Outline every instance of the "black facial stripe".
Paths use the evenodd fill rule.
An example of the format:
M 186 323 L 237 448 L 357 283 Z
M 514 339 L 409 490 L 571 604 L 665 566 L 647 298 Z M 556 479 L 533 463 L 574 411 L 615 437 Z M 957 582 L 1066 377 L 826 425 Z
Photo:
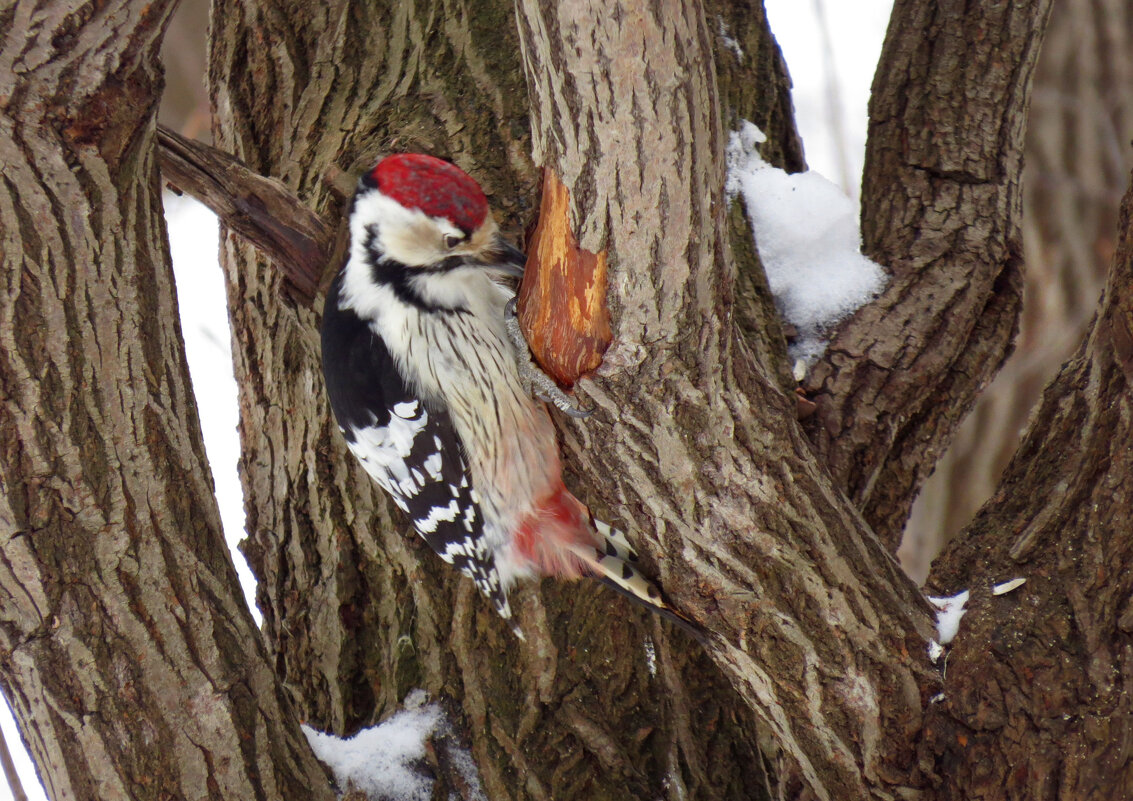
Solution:
M 366 193 L 370 190 L 379 189 L 379 184 L 372 171 L 367 171 L 361 175 L 355 197 Z
M 373 283 L 390 287 L 398 299 L 423 311 L 453 314 L 468 312 L 464 307 L 451 308 L 434 304 L 427 301 L 417 292 L 410 280 L 412 271 L 416 269 L 431 272 L 446 272 L 464 265 L 458 257 L 451 257 L 433 266 L 426 268 L 412 268 L 388 258 L 382 257 L 376 247 L 377 232 L 375 226 L 369 226 L 367 230 L 364 247 Z

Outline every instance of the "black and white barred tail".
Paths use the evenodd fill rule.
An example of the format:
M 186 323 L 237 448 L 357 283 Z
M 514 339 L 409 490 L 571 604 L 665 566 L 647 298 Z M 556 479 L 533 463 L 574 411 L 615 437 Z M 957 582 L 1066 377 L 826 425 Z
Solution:
M 704 630 L 667 603 L 656 586 L 635 567 L 640 557 L 623 532 L 591 516 L 590 520 L 591 526 L 603 539 L 602 547 L 587 548 L 583 546 L 572 547 L 572 551 L 584 564 L 593 578 L 633 601 L 675 624 L 702 643 L 705 638 Z

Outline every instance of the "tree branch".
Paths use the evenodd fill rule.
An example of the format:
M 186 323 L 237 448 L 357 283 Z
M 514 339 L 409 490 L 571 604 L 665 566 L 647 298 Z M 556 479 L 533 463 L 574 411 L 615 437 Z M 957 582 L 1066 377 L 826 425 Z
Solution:
M 328 226 L 293 193 L 279 181 L 256 174 L 233 156 L 203 143 L 185 138 L 163 126 L 158 126 L 159 162 L 165 179 L 212 209 L 224 225 L 244 237 L 274 263 L 281 272 L 285 286 L 295 301 L 309 306 L 318 294 L 329 264 L 335 270 L 340 260 L 333 257 L 344 252 L 346 229 L 342 223 L 336 231 Z
M 862 212 L 864 251 L 888 268 L 892 278 L 882 296 L 858 312 L 838 333 L 805 385 L 819 407 L 805 428 L 838 485 L 845 490 L 889 548 L 896 550 L 912 500 L 979 392 L 999 368 L 1012 347 L 1021 301 L 1020 180 L 1023 138 L 1032 74 L 1051 2 L 957 4 L 925 0 L 900 0 L 894 8 L 871 99 Z

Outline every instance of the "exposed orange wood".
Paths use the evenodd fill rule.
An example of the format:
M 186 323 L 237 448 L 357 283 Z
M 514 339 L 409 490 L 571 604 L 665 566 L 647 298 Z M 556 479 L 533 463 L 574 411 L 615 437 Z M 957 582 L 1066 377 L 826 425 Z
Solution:
M 607 265 L 605 250 L 596 254 L 580 248 L 569 222 L 569 191 L 551 170 L 545 169 L 539 218 L 528 242 L 528 261 L 519 294 L 519 321 L 536 360 L 545 372 L 565 387 L 573 386 L 579 377 L 597 368 L 612 338 L 606 301 Z

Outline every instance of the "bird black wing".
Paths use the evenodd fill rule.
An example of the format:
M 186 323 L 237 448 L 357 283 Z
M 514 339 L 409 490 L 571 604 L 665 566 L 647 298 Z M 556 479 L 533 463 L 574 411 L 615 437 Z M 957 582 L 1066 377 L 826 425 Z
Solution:
M 377 484 L 390 495 L 396 505 L 410 517 L 416 530 L 443 559 L 469 576 L 505 619 L 511 615 L 505 588 L 501 586 L 492 551 L 484 537 L 484 521 L 460 440 L 445 409 L 428 406 L 405 381 L 382 338 L 352 309 L 340 307 L 341 273 L 329 289 L 322 326 L 322 366 L 332 410 L 350 449 Z

